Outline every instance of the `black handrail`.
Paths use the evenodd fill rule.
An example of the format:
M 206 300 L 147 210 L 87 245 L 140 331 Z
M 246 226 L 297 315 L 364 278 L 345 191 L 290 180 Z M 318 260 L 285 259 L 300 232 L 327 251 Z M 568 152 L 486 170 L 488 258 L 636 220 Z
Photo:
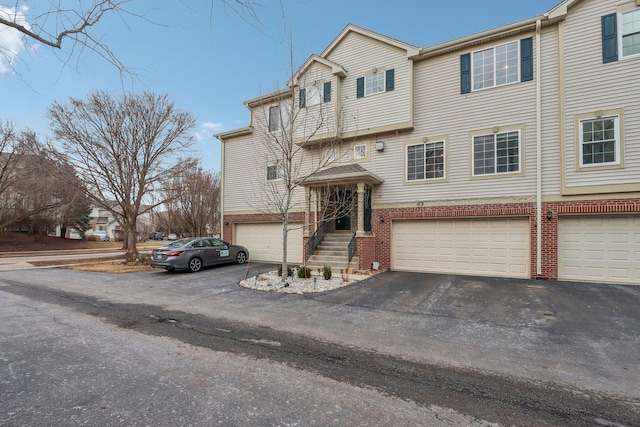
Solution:
M 326 221 L 321 224 L 321 225 L 309 239 L 306 244 L 306 253 L 305 260 L 306 262 L 309 258 L 314 253 L 318 246 L 322 241 L 327 233 L 329 228 L 329 223 Z
M 348 245 L 348 260 L 347 267 L 349 267 L 352 259 L 357 249 L 357 244 L 356 233 L 354 233 Z

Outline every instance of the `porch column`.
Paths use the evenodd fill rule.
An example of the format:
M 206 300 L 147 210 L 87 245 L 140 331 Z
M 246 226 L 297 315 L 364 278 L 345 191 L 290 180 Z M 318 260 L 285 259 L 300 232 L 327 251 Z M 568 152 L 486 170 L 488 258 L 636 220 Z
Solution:
M 360 235 L 364 234 L 364 206 L 365 188 L 365 184 L 360 181 L 357 185 L 358 208 L 357 217 L 357 234 Z
M 311 198 L 311 192 L 309 187 L 305 187 L 305 207 L 304 226 L 303 233 L 304 237 L 310 237 L 309 229 L 310 231 L 310 220 Z

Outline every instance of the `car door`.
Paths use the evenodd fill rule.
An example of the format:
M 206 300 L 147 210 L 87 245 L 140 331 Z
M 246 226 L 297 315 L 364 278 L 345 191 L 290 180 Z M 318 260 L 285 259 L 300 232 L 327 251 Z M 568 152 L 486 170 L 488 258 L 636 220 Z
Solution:
M 213 246 L 213 242 L 209 239 L 203 239 L 198 242 L 198 252 L 203 262 L 203 266 L 209 266 L 217 263 L 219 258 L 218 253 Z
M 217 255 L 216 262 L 221 263 L 231 262 L 233 258 L 230 252 L 229 247 L 225 242 L 218 239 L 212 239 L 212 244 L 215 250 Z

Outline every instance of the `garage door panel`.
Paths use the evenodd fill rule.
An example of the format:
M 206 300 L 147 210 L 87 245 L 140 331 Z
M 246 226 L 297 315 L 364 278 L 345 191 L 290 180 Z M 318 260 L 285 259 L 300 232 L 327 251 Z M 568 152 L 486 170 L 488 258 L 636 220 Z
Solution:
M 587 281 L 635 284 L 640 284 L 640 257 L 638 257 L 640 240 L 640 217 L 616 215 L 604 216 L 560 217 L 558 224 L 558 278 L 564 280 Z
M 282 262 L 282 223 L 248 223 L 246 224 L 236 224 L 234 243 L 245 246 L 248 249 L 252 260 L 270 262 Z M 287 261 L 291 263 L 302 263 L 302 257 L 303 253 L 302 248 L 303 241 L 301 224 L 291 224 L 292 229 L 288 233 L 287 244 L 288 250 Z
M 397 220 L 392 223 L 392 268 L 397 270 L 510 277 L 529 277 L 529 255 L 528 251 L 529 227 L 528 218 L 493 218 L 489 219 L 407 220 Z M 412 255 L 408 257 L 407 250 L 413 251 Z

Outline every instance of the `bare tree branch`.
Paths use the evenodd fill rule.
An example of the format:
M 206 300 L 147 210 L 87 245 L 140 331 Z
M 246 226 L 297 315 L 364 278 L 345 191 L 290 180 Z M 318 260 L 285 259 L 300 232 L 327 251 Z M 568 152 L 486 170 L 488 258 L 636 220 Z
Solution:
M 131 0 L 94 0 L 87 2 L 78 2 L 77 6 L 69 7 L 63 0 L 52 1 L 44 13 L 38 13 L 37 6 L 29 7 L 20 5 L 19 0 L 12 4 L 0 4 L 0 31 L 4 27 L 8 30 L 17 32 L 20 37 L 13 37 L 11 46 L 0 45 L 0 55 L 15 72 L 14 62 L 19 53 L 29 41 L 60 51 L 67 46 L 67 57 L 61 61 L 66 66 L 74 57 L 78 62 L 86 50 L 92 51 L 113 65 L 123 74 L 134 74 L 119 58 L 111 46 L 101 40 L 102 36 L 97 29 L 105 27 L 109 18 L 116 17 L 129 28 L 132 33 L 136 31 L 136 27 L 140 22 L 162 26 L 174 26 L 176 22 L 164 23 L 157 22 L 149 18 L 149 14 L 153 9 L 145 11 L 135 11 L 139 4 Z M 245 22 L 259 29 L 262 27 L 258 11 L 262 6 L 261 2 L 253 0 L 208 0 L 210 5 L 210 13 L 213 13 L 214 4 L 218 2 L 230 10 Z M 179 1 L 175 3 L 199 14 L 201 7 L 193 6 L 193 2 Z M 0 73 L 3 67 L 0 63 Z
M 48 113 L 55 136 L 62 142 L 64 155 L 76 169 L 79 176 L 86 186 L 87 195 L 99 206 L 109 211 L 122 225 L 126 234 L 125 247 L 129 258 L 136 257 L 136 229 L 138 216 L 165 202 L 162 196 L 174 177 L 185 169 L 192 168 L 196 161 L 184 156 L 192 143 L 190 132 L 196 121 L 190 113 L 178 110 L 166 95 L 158 95 L 147 92 L 114 98 L 106 92 L 94 92 L 85 100 L 70 98 L 68 106 L 56 102 L 50 107 Z

